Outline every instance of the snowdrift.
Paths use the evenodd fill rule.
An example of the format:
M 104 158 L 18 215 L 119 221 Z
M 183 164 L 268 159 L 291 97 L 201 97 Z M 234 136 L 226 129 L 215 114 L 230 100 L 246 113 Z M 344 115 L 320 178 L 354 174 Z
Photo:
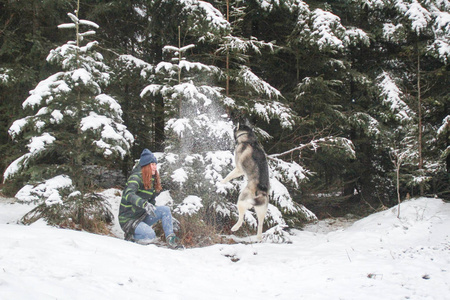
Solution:
M 330 223 L 320 222 L 302 231 L 295 231 L 291 238 L 292 244 L 273 244 L 269 243 L 253 244 L 217 245 L 205 248 L 177 251 L 158 247 L 153 245 L 143 246 L 112 237 L 100 236 L 87 233 L 53 228 L 39 222 L 29 226 L 18 225 L 14 223 L 27 208 L 20 204 L 0 203 L 0 299 L 234 299 L 449 299 L 450 283 L 450 205 L 439 199 L 421 198 L 402 203 L 400 220 L 397 216 L 396 207 L 367 217 L 345 228 L 320 228 Z

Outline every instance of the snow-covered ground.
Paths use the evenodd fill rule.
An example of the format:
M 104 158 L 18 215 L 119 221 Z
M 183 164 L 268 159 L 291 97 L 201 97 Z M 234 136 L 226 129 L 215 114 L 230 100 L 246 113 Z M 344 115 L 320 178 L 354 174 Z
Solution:
M 18 225 L 14 222 L 31 207 L 4 201 L 0 201 L 0 299 L 191 299 L 196 300 L 209 299 L 327 299 L 450 299 L 450 204 L 437 199 L 419 198 L 401 204 L 401 218 L 397 219 L 396 208 L 371 215 L 348 226 L 344 223 L 323 221 L 302 231 L 294 231 L 291 244 L 274 244 L 270 243 L 223 245 L 179 251 L 158 247 L 154 245 L 142 246 L 116 238 L 48 227 L 42 221 L 29 226 Z M 118 203 L 115 197 L 113 208 Z

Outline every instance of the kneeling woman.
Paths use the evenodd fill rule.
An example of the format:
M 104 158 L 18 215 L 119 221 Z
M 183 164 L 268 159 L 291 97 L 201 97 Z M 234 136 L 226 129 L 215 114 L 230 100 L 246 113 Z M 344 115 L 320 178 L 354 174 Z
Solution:
M 179 240 L 175 235 L 173 231 L 173 223 L 170 208 L 166 206 L 155 206 L 155 199 L 157 195 L 162 189 L 159 174 L 157 171 L 157 160 L 153 153 L 147 149 L 144 149 L 139 160 L 139 166 L 136 167 L 128 179 L 125 190 L 123 191 L 119 213 L 119 222 L 122 229 L 125 233 L 125 239 L 134 241 L 141 244 L 150 244 L 156 239 L 156 235 L 151 226 L 161 220 L 167 243 L 172 248 L 180 248 Z

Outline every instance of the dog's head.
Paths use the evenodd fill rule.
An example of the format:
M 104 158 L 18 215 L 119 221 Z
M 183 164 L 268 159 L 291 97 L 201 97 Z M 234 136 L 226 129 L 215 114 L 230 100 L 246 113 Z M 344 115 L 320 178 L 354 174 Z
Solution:
M 251 127 L 249 126 L 244 124 L 238 123 L 234 131 L 234 135 L 236 142 L 252 142 L 256 140 L 256 137 Z

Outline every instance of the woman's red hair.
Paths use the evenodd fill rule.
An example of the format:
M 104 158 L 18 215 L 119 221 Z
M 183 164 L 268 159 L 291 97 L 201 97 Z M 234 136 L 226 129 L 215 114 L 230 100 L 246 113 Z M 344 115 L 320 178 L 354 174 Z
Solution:
M 152 169 L 150 165 L 151 164 L 149 164 L 142 167 L 141 166 L 142 177 L 145 189 L 148 190 L 153 188 L 152 177 Z M 158 171 L 156 171 L 155 176 L 155 186 L 154 188 L 156 192 L 160 192 L 162 189 L 160 177 Z

